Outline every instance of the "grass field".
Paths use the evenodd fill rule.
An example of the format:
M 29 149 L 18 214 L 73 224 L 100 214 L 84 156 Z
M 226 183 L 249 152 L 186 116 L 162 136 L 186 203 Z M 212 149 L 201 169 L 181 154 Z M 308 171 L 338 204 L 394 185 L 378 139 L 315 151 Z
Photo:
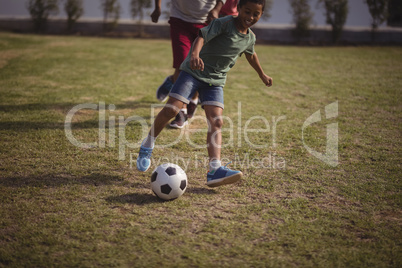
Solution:
M 205 123 L 202 110 L 198 108 L 195 119 L 184 132 L 167 128 L 158 139 L 159 148 L 154 151 L 154 163 L 175 162 L 185 168 L 189 179 L 189 186 L 185 194 L 177 200 L 166 202 L 159 201 L 150 190 L 150 171 L 142 174 L 135 169 L 137 147 L 146 128 L 142 128 L 140 123 L 152 124 L 152 114 L 158 111 L 155 90 L 171 71 L 171 48 L 168 40 L 105 39 L 101 38 L 38 36 L 0 33 L 0 201 L 0 266 L 25 267 L 292 267 L 401 267 L 401 219 L 402 47 L 325 47 L 257 46 L 256 50 L 264 69 L 274 80 L 274 86 L 266 89 L 243 56 L 229 74 L 225 90 L 224 161 L 233 161 L 229 167 L 243 170 L 244 178 L 239 184 L 213 189 L 206 187 Z M 327 146 L 327 127 L 338 126 L 337 165 L 332 166 L 308 152 L 307 148 L 323 154 Z M 83 105 L 71 118 L 72 136 L 82 147 L 72 143 L 66 136 L 67 114 L 78 105 Z M 321 120 L 303 129 L 304 122 L 317 111 L 321 111 Z M 325 113 L 325 106 L 338 103 L 336 114 L 332 117 Z

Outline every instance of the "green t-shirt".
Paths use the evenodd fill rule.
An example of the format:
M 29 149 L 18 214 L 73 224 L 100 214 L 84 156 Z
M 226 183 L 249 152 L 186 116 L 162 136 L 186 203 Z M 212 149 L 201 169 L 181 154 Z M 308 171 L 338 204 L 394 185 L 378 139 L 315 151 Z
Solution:
M 192 47 L 186 58 L 181 65 L 180 69 L 192 75 L 196 78 L 204 82 L 214 86 L 224 86 L 226 81 L 226 73 L 235 65 L 236 59 L 244 53 L 254 54 L 254 47 L 256 38 L 253 32 L 249 29 L 247 34 L 243 34 L 238 31 L 235 25 L 235 18 L 232 16 L 227 16 L 225 17 L 213 20 L 208 26 L 201 29 L 200 34 L 204 39 L 204 45 L 200 53 L 200 57 L 204 63 L 204 71 L 196 70 L 192 70 L 190 67 L 190 60 L 192 51 Z

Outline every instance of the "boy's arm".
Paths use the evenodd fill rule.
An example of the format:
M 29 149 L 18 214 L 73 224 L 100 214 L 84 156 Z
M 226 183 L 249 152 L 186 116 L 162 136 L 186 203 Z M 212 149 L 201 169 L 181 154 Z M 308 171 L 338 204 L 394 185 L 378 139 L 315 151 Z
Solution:
M 258 57 L 256 53 L 252 54 L 245 53 L 247 59 L 249 63 L 255 70 L 258 74 L 260 78 L 267 87 L 272 86 L 273 80 L 272 78 L 265 74 L 259 62 L 259 61 Z
M 161 0 L 155 0 L 155 7 L 153 13 L 151 15 L 152 22 L 157 23 L 159 18 L 161 14 Z
M 217 0 L 215 7 L 208 13 L 207 19 L 206 23 L 208 24 L 213 20 L 219 17 L 219 13 L 221 9 L 224 4 L 221 0 Z
M 199 70 L 203 71 L 204 69 L 204 65 L 203 61 L 199 56 L 199 54 L 204 44 L 204 39 L 202 36 L 198 36 L 195 40 L 192 47 L 190 63 L 190 68 L 193 70 Z

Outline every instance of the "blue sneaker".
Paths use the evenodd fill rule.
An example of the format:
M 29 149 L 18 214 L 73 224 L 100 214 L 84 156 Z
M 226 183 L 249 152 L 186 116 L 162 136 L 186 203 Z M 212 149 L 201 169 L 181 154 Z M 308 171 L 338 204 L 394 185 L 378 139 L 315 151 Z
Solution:
M 149 168 L 151 164 L 151 160 L 150 159 L 152 155 L 153 148 L 148 148 L 141 146 L 137 160 L 137 168 L 139 171 L 146 172 Z
M 167 99 L 168 95 L 172 88 L 173 87 L 172 76 L 168 76 L 164 81 L 159 87 L 156 92 L 156 97 L 159 101 L 163 102 Z
M 238 171 L 232 170 L 226 167 L 229 163 L 227 165 L 219 167 L 217 170 L 212 173 L 208 171 L 207 178 L 207 186 L 212 187 L 217 187 L 222 185 L 231 184 L 237 182 L 243 176 L 242 172 Z

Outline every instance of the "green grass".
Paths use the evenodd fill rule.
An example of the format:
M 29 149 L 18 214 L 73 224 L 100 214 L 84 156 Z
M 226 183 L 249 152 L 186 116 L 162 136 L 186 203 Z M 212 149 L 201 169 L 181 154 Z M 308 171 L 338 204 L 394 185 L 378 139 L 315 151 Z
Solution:
M 141 116 L 150 126 L 152 104 L 156 104 L 155 90 L 167 75 L 172 72 L 170 43 L 166 40 L 145 40 L 21 35 L 0 33 L 0 201 L 0 266 L 21 267 L 87 267 L 92 266 L 145 267 L 210 266 L 237 267 L 401 267 L 401 132 L 402 47 L 323 47 L 257 46 L 256 50 L 266 73 L 274 78 L 274 86 L 266 89 L 243 56 L 230 73 L 225 91 L 225 121 L 223 158 L 233 161 L 230 167 L 241 169 L 245 175 L 239 184 L 213 189 L 206 187 L 206 149 L 193 147 L 205 144 L 205 132 L 193 130 L 205 129 L 206 123 L 200 119 L 194 120 L 184 134 L 183 138 L 174 145 L 154 150 L 155 161 L 176 161 L 183 167 L 188 164 L 189 187 L 181 198 L 170 202 L 160 202 L 150 191 L 150 172 L 140 173 L 130 161 L 130 155 L 135 160 L 138 149 L 124 147 L 119 161 L 119 147 L 124 132 L 126 140 L 134 145 L 140 142 L 142 131 L 138 122 L 131 121 L 125 126 L 118 126 L 119 117 L 125 120 L 131 116 Z M 64 124 L 67 113 L 77 104 L 106 104 L 105 119 L 115 119 L 116 131 L 106 122 L 105 146 L 79 148 L 70 143 L 65 134 Z M 305 119 L 320 109 L 322 120 L 306 128 L 304 142 L 316 151 L 325 152 L 327 124 L 338 122 L 339 128 L 339 165 L 332 167 L 309 154 L 303 145 L 302 128 Z M 72 131 L 75 138 L 82 142 L 99 144 L 99 110 L 83 109 L 73 116 Z M 179 136 L 181 131 L 166 129 L 158 139 L 158 144 L 167 144 Z M 324 107 L 338 100 L 339 112 L 336 118 L 325 119 Z M 244 128 L 267 129 L 262 117 L 268 120 L 269 132 L 246 132 L 251 144 L 268 146 L 255 149 L 246 139 Z M 274 134 L 272 123 L 281 116 Z M 107 109 L 109 104 L 116 105 L 114 110 Z M 257 163 L 264 159 L 264 169 Z M 203 116 L 202 110 L 198 108 L 197 115 Z M 254 116 L 261 117 L 248 122 Z

